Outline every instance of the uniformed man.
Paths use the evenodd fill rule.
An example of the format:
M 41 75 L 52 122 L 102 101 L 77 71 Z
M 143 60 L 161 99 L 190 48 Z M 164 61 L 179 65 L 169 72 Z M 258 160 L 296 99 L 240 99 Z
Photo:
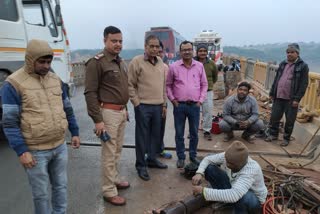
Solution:
M 127 118 L 127 114 L 126 105 L 129 99 L 128 86 L 128 81 L 125 62 L 118 56 L 122 49 L 122 34 L 120 30 L 113 26 L 107 26 L 104 31 L 104 41 L 105 47 L 103 51 L 88 61 L 86 65 L 85 95 L 88 113 L 95 124 L 96 135 L 99 136 L 107 132 L 111 139 L 106 142 L 102 142 L 101 160 L 102 172 L 102 190 L 104 199 L 114 205 L 125 205 L 126 199 L 118 195 L 118 189 L 128 188 L 130 186 L 129 182 L 120 180 L 117 165 L 119 161 L 121 153 L 124 138 L 124 134 Z

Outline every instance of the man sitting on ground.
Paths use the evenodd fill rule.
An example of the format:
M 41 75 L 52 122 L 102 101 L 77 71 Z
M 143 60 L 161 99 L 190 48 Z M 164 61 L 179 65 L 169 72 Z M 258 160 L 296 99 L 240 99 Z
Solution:
M 206 201 L 213 201 L 226 203 L 230 203 L 236 213 L 261 213 L 261 205 L 265 202 L 267 194 L 267 189 L 265 185 L 262 171 L 260 165 L 254 160 L 249 157 L 247 148 L 241 141 L 234 141 L 225 152 L 208 156 L 204 158 L 200 164 L 195 176 L 192 178 L 193 190 L 193 194 L 202 194 Z M 203 177 L 211 183 L 211 188 L 199 186 Z
M 238 86 L 237 90 L 237 94 L 229 97 L 225 102 L 223 109 L 223 120 L 220 121 L 219 126 L 221 131 L 225 133 L 224 141 L 226 142 L 230 140 L 234 137 L 233 130 L 244 130 L 241 137 L 250 143 L 253 143 L 253 135 L 257 132 L 264 129 L 264 124 L 259 118 L 257 100 L 252 96 L 248 96 L 250 88 L 251 90 L 251 85 L 247 82 L 241 82 Z

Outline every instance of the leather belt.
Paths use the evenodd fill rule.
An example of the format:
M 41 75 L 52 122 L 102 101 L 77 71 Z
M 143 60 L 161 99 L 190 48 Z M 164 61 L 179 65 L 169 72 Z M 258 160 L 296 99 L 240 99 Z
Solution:
M 124 105 L 120 105 L 108 103 L 101 103 L 101 107 L 107 109 L 116 110 L 120 111 L 126 108 L 126 106 Z
M 191 105 L 198 103 L 194 101 L 178 101 L 178 103 L 182 104 Z

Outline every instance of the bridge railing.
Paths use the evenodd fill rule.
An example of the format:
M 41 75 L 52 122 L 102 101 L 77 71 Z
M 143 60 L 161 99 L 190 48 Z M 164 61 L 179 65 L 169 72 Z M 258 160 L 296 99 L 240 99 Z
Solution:
M 305 106 L 307 110 L 316 112 L 319 116 L 320 114 L 320 74 L 318 73 L 310 72 L 309 75 L 309 82 L 308 87 L 304 96 L 302 100 L 301 99 L 301 104 L 304 108 Z
M 274 80 L 276 73 L 277 68 L 278 70 L 278 65 L 270 64 L 263 62 L 255 61 L 251 59 L 242 58 L 240 58 L 241 68 L 241 76 L 248 81 L 261 90 L 266 94 L 268 94 Z M 306 107 L 310 111 L 316 112 L 320 117 L 320 73 L 309 72 L 309 84 L 304 97 L 303 98 L 300 103 L 302 107 Z M 240 57 L 230 56 L 224 55 L 223 62 L 228 64 L 224 65 L 229 65 L 234 58 L 238 58 Z
M 85 80 L 85 66 L 84 62 L 79 62 L 75 63 L 72 63 L 72 68 L 74 76 L 74 82 L 76 86 L 83 85 Z
M 268 64 L 264 62 L 258 62 L 251 59 L 241 58 L 233 56 L 226 56 L 226 54 L 223 58 L 223 62 L 227 65 L 231 63 L 233 59 L 240 59 L 241 67 L 241 74 L 242 78 L 247 80 L 257 87 L 261 90 L 263 90 L 265 94 L 268 94 L 274 80 L 278 66 L 273 64 Z M 303 98 L 300 103 L 302 107 L 306 107 L 310 111 L 314 111 L 320 115 L 320 73 L 309 72 L 309 84 L 304 97 Z M 73 63 L 72 65 L 74 76 L 74 81 L 77 86 L 84 84 L 85 76 L 85 67 L 83 61 L 78 63 Z

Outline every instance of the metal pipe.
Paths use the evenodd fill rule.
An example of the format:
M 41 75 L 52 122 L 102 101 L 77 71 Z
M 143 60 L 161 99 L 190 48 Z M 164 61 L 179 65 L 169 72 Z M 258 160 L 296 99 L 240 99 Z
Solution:
M 248 152 L 252 155 L 264 155 L 273 156 L 288 157 L 288 154 L 269 152 L 264 152 L 254 151 L 250 151 L 252 152 Z M 197 151 L 203 153 L 220 153 L 225 151 L 222 149 L 204 149 L 198 148 Z M 290 155 L 292 158 L 297 157 L 302 157 L 311 159 L 313 156 L 313 152 L 314 152 L 316 148 L 315 148 L 312 150 L 305 155 L 295 154 L 290 154 Z M 81 146 L 95 147 L 101 147 L 101 143 L 91 143 L 87 141 L 82 141 L 81 144 Z M 131 144 L 124 144 L 122 148 L 135 149 L 135 145 Z M 170 151 L 176 151 L 176 148 L 174 147 L 166 147 L 163 149 Z M 68 141 L 67 140 L 67 144 L 69 145 L 72 143 Z M 189 148 L 186 148 L 186 151 L 189 151 Z

